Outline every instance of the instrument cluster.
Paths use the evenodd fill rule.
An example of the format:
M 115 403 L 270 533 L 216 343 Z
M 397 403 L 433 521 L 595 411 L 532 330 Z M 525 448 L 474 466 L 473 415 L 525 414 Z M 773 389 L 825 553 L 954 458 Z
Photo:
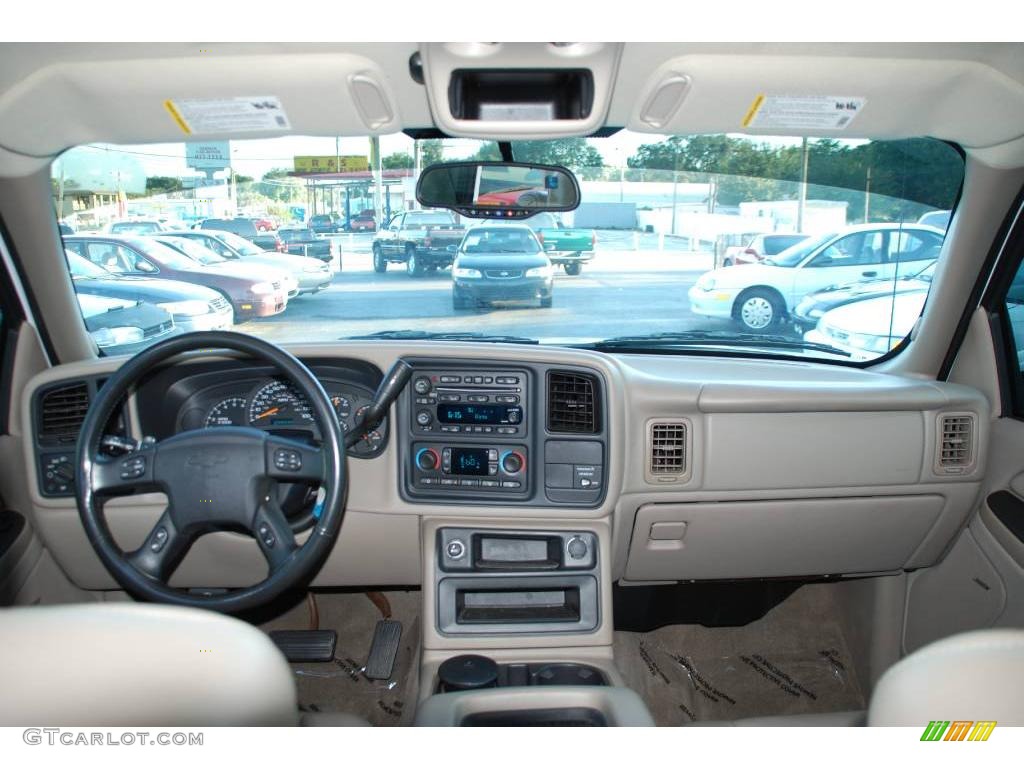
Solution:
M 267 379 L 213 386 L 197 393 L 188 399 L 180 413 L 177 426 L 179 431 L 227 426 L 245 426 L 263 429 L 280 434 L 316 435 L 317 430 L 310 404 L 288 379 L 276 377 Z M 364 411 L 372 402 L 373 392 L 361 386 L 347 382 L 320 380 L 329 396 L 339 423 L 347 434 L 361 423 Z M 378 427 L 365 433 L 360 441 L 349 449 L 349 455 L 367 458 L 378 454 L 384 446 L 387 425 L 386 421 Z

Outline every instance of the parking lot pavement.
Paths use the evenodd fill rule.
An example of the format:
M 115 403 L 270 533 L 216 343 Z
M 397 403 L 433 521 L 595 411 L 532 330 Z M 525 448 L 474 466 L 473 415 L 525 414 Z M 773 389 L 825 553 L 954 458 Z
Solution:
M 553 307 L 545 309 L 527 305 L 511 305 L 473 310 L 452 310 L 450 272 L 444 271 L 411 279 L 399 265 L 393 265 L 385 274 L 374 273 L 369 254 L 343 253 L 343 270 L 335 275 L 332 285 L 318 294 L 291 300 L 285 313 L 240 324 L 235 329 L 276 341 L 325 341 L 386 330 L 417 329 L 438 332 L 461 331 L 528 336 L 541 339 L 598 339 L 623 334 L 689 330 L 733 330 L 730 322 L 691 315 L 687 292 L 699 275 L 710 268 L 712 256 L 707 253 L 643 251 L 599 251 L 579 276 L 567 276 L 560 269 L 556 272 Z

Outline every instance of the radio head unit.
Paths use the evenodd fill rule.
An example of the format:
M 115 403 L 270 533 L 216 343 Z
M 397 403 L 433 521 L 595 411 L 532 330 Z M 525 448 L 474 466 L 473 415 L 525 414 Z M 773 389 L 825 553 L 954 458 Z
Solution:
M 428 437 L 436 434 L 487 435 L 522 438 L 527 434 L 528 394 L 528 372 L 524 370 L 507 370 L 416 369 L 411 388 L 411 431 L 418 437 Z

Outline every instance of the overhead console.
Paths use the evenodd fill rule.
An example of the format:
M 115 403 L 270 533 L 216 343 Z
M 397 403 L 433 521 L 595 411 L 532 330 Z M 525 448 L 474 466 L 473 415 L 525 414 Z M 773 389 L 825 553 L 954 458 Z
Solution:
M 478 363 L 422 360 L 413 362 L 415 373 L 398 411 L 406 432 L 400 452 L 402 495 L 410 501 L 465 503 L 596 506 L 604 498 L 608 440 L 604 416 L 606 408 L 604 381 L 595 370 L 529 365 L 509 367 L 482 366 Z
M 620 43 L 425 43 L 421 47 L 413 69 L 425 85 L 435 123 L 439 129 L 449 135 L 492 139 L 497 136 L 540 139 L 594 134 L 605 124 L 622 48 Z

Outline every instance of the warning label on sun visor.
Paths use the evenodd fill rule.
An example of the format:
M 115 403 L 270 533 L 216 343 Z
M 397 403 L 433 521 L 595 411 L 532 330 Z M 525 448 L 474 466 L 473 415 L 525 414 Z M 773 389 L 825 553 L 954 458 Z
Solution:
M 746 114 L 742 124 L 744 128 L 819 130 L 838 130 L 847 128 L 866 103 L 866 98 L 842 96 L 783 96 L 759 94 Z
M 291 126 L 280 100 L 272 96 L 257 96 L 220 99 L 189 99 L 165 100 L 164 106 L 176 123 L 186 135 L 197 134 L 236 134 L 242 132 L 253 132 L 290 130 Z

